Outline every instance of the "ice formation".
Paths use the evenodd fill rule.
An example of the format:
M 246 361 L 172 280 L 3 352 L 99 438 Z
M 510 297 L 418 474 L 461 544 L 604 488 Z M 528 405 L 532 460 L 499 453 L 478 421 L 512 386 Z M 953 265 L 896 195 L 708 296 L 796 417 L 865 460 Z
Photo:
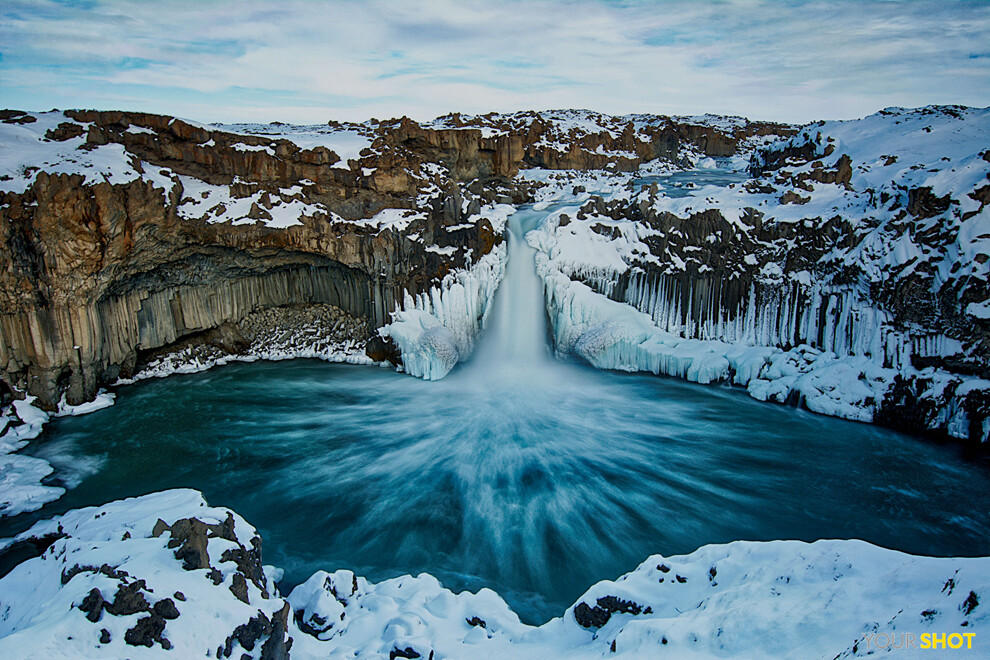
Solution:
M 444 377 L 458 361 L 470 355 L 483 327 L 505 269 L 505 243 L 495 248 L 468 269 L 458 269 L 447 275 L 441 283 L 414 297 L 406 293 L 402 308 L 393 313 L 393 322 L 380 330 L 381 336 L 391 338 L 401 350 L 404 370 L 409 374 L 429 380 L 437 380 Z
M 62 487 L 44 485 L 41 481 L 55 470 L 46 460 L 15 453 L 42 432 L 43 425 L 50 419 L 48 414 L 32 405 L 35 397 L 27 397 L 23 400 L 14 401 L 10 408 L 0 412 L 0 516 L 10 516 L 39 509 L 47 503 L 58 499 L 66 492 Z

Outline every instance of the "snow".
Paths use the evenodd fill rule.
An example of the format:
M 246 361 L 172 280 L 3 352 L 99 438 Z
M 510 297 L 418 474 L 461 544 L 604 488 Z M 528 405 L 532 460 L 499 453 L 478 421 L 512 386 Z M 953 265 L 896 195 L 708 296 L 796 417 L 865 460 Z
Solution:
M 179 617 L 169 620 L 164 632 L 175 657 L 203 657 L 206 650 L 224 646 L 226 636 L 260 610 L 270 617 L 284 605 L 279 598 L 265 597 L 252 581 L 247 582 L 248 605 L 231 594 L 236 563 L 220 558 L 225 551 L 250 546 L 254 531 L 242 518 L 226 510 L 208 507 L 198 492 L 187 490 L 175 490 L 111 503 L 103 507 L 74 510 L 57 519 L 41 522 L 19 538 L 57 533 L 63 534 L 44 555 L 22 563 L 2 579 L 2 604 L 5 616 L 0 617 L 0 656 L 10 658 L 87 657 L 94 656 L 140 658 L 160 657 L 163 648 L 126 645 L 124 632 L 136 624 L 142 614 L 113 615 L 104 611 L 96 624 L 89 622 L 79 606 L 92 589 L 98 589 L 111 601 L 120 585 L 137 584 L 151 605 L 167 598 L 177 607 Z M 151 534 L 159 517 L 169 524 L 191 515 L 208 524 L 223 524 L 230 516 L 234 541 L 218 537 L 209 539 L 207 549 L 211 562 L 218 570 L 219 585 L 207 578 L 207 569 L 185 570 L 166 544 L 168 533 L 156 538 Z M 105 565 L 124 575 L 118 579 L 95 568 Z M 112 640 L 105 645 L 99 642 L 101 628 L 108 631 Z M 74 566 L 83 569 L 70 578 L 64 578 Z
M 649 557 L 627 575 L 595 584 L 559 617 L 539 626 L 525 625 L 491 589 L 454 594 L 428 573 L 373 583 L 347 570 L 319 570 L 284 597 L 272 585 L 281 570 L 265 565 L 258 584 L 246 580 L 246 604 L 230 590 L 241 568 L 224 552 L 254 547 L 255 529 L 233 511 L 208 505 L 198 492 L 181 488 L 72 511 L 37 525 L 0 546 L 48 536 L 42 555 L 23 561 L 0 580 L 0 658 L 82 657 L 162 657 L 162 647 L 128 646 L 124 635 L 144 614 L 114 614 L 105 609 L 94 624 L 79 607 L 94 588 L 110 601 L 122 585 L 138 590 L 150 605 L 169 598 L 179 615 L 165 620 L 161 637 L 168 641 L 170 657 L 214 657 L 230 643 L 231 657 L 256 656 L 268 633 L 243 648 L 233 632 L 261 612 L 269 621 L 289 603 L 284 635 L 292 639 L 292 658 L 378 658 L 409 650 L 424 658 L 645 658 L 857 657 L 905 645 L 897 657 L 925 657 L 921 634 L 938 635 L 965 645 L 968 633 L 976 650 L 987 629 L 986 595 L 990 587 L 990 558 L 938 558 L 913 556 L 854 540 L 737 542 L 703 547 L 687 555 Z M 184 569 L 166 528 L 191 517 L 230 531 L 206 539 L 209 568 Z M 106 630 L 110 641 L 100 642 L 101 630 Z
M 424 247 L 425 251 L 449 257 L 457 253 L 458 249 L 454 246 L 446 246 L 428 245 Z
M 220 126 L 221 129 L 236 133 L 265 136 L 274 139 L 285 139 L 305 150 L 311 150 L 318 147 L 324 147 L 337 154 L 340 160 L 331 167 L 349 169 L 349 160 L 360 160 L 362 150 L 371 148 L 373 133 L 369 126 L 354 124 L 338 129 L 323 125 L 299 126 L 280 124 L 261 125 L 257 124 L 230 124 Z
M 86 185 L 95 185 L 100 183 L 123 184 L 142 179 L 149 181 L 163 192 L 163 198 L 172 185 L 171 179 L 156 168 L 149 168 L 143 173 L 136 169 L 131 156 L 122 145 L 114 143 L 98 145 L 83 149 L 89 125 L 77 122 L 58 111 L 30 114 L 37 119 L 34 123 L 20 124 L 0 123 L 0 192 L 23 193 L 34 181 L 39 169 L 51 174 L 81 174 Z M 81 136 L 62 141 L 49 140 L 44 134 L 63 123 L 76 124 L 84 129 Z
M 986 302 L 979 303 L 970 303 L 967 307 L 967 313 L 977 318 L 984 319 L 990 319 L 990 302 Z
M 354 224 L 364 227 L 378 228 L 379 232 L 389 229 L 400 232 L 405 230 L 412 222 L 425 219 L 426 215 L 421 212 L 409 209 L 393 208 L 387 208 L 380 211 L 370 218 L 354 221 Z
M 373 361 L 365 354 L 364 341 L 352 340 L 337 342 L 320 337 L 314 338 L 310 328 L 303 327 L 294 332 L 288 331 L 279 331 L 276 337 L 265 337 L 263 342 L 256 341 L 241 354 L 228 354 L 218 350 L 214 354 L 190 347 L 166 355 L 153 361 L 130 378 L 116 380 L 114 386 L 126 385 L 150 378 L 162 378 L 177 374 L 199 373 L 216 367 L 238 362 L 253 362 L 259 360 L 278 361 L 301 358 L 318 359 L 334 363 L 372 365 Z
M 112 406 L 117 395 L 101 389 L 92 401 L 76 405 L 68 404 L 64 393 L 58 405 L 58 411 L 53 415 L 57 417 L 64 416 L 76 416 L 86 414 Z
M 271 146 L 265 145 L 251 145 L 240 143 L 232 143 L 232 148 L 238 151 L 247 152 L 264 152 L 275 157 L 275 153 Z
M 46 460 L 15 453 L 40 434 L 49 418 L 48 414 L 33 405 L 35 398 L 29 396 L 22 400 L 15 400 L 10 407 L 0 412 L 0 489 L 0 516 L 11 516 L 39 509 L 45 504 L 62 496 L 65 492 L 63 488 L 45 485 L 40 482 L 55 470 Z
M 491 225 L 495 233 L 500 235 L 504 233 L 509 216 L 516 212 L 517 207 L 509 204 L 490 204 L 482 207 L 480 213 L 473 215 L 466 219 L 467 226 L 471 226 L 475 225 L 482 219 L 487 220 Z M 446 228 L 448 232 L 464 227 L 466 225 L 458 225 Z
M 291 197 L 299 192 L 292 188 L 279 191 L 288 199 L 269 192 L 270 208 L 262 204 L 264 192 L 260 191 L 245 197 L 233 197 L 228 186 L 210 184 L 195 178 L 182 175 L 177 177 L 183 188 L 183 196 L 178 207 L 179 216 L 189 219 L 204 219 L 211 224 L 228 222 L 235 226 L 250 225 L 260 222 L 267 228 L 279 229 L 302 225 L 301 217 L 326 216 L 339 220 L 338 216 L 329 212 L 321 203 L 310 204 Z M 257 207 L 271 217 L 257 219 L 248 217 L 253 207 Z

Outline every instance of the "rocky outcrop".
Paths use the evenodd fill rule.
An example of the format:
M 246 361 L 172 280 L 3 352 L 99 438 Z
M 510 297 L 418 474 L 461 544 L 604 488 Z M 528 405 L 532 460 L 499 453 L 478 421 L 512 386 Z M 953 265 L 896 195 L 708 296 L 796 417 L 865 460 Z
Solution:
M 730 154 L 745 136 L 790 128 L 736 121 L 726 128 L 660 117 L 613 118 L 592 113 L 523 113 L 466 118 L 455 115 L 422 125 L 407 119 L 305 128 L 281 125 L 226 127 L 201 125 L 167 116 L 113 111 L 78 110 L 37 114 L 8 111 L 2 115 L 20 150 L 6 153 L 0 187 L 0 379 L 38 398 L 38 404 L 52 410 L 63 393 L 70 404 L 91 399 L 100 385 L 131 375 L 140 357 L 241 320 L 260 310 L 297 305 L 331 305 L 375 328 L 386 323 L 397 302 L 429 290 L 453 270 L 472 266 L 502 240 L 483 212 L 493 204 L 527 202 L 532 185 L 512 177 L 523 167 L 632 169 L 649 159 L 683 160 L 687 154 Z
M 69 112 L 67 117 L 89 126 L 61 120 L 44 140 L 80 142 L 74 151 L 98 156 L 109 145 L 121 145 L 132 169 L 91 180 L 83 173 L 30 172 L 31 180 L 23 190 L 0 193 L 0 320 L 0 368 L 5 381 L 39 398 L 39 404 L 52 409 L 63 392 L 71 404 L 90 399 L 100 385 L 131 374 L 141 353 L 173 344 L 184 337 L 243 319 L 257 310 L 292 305 L 332 304 L 376 327 L 382 325 L 405 292 L 419 293 L 452 269 L 485 255 L 500 240 L 486 220 L 476 217 L 468 224 L 456 180 L 437 190 L 398 231 L 346 221 L 389 208 L 417 205 L 416 195 L 433 183 L 422 178 L 389 187 L 357 170 L 329 168 L 338 158 L 324 148 L 303 150 L 282 139 L 269 151 L 240 151 L 233 146 L 260 147 L 270 140 L 210 130 L 166 117 L 126 113 Z M 211 222 L 218 208 L 197 219 L 182 211 L 191 184 L 221 187 L 233 200 L 268 195 L 241 220 Z M 316 211 L 293 218 L 293 226 L 273 228 L 260 221 L 280 191 L 295 187 L 292 196 Z M 410 167 L 411 150 L 404 157 L 380 158 L 383 168 Z M 475 188 L 473 211 L 494 187 L 482 180 Z M 478 165 L 473 173 L 499 176 Z M 153 168 L 166 174 L 157 179 L 147 175 Z M 425 249 L 432 245 L 447 249 L 440 252 Z M 456 198 L 457 208 L 444 202 Z
M 584 264 L 586 258 L 554 252 L 555 268 L 574 281 L 643 312 L 659 330 L 679 338 L 768 348 L 787 356 L 748 363 L 737 355 L 712 366 L 709 377 L 747 384 L 756 398 L 801 403 L 818 411 L 887 424 L 907 431 L 944 433 L 978 442 L 990 439 L 990 340 L 986 204 L 983 193 L 990 171 L 980 145 L 986 141 L 986 110 L 935 107 L 911 111 L 892 111 L 854 122 L 817 123 L 753 151 L 747 182 L 677 197 L 660 195 L 657 184 L 611 198 L 592 196 L 575 216 L 551 226 L 547 245 L 562 244 L 559 235 L 587 232 L 610 243 L 625 267 Z M 851 408 L 841 404 L 843 386 L 812 374 L 829 362 L 831 371 L 858 374 L 851 382 L 864 391 Z M 584 342 L 594 344 L 596 359 L 607 361 L 600 333 Z M 743 364 L 753 372 L 734 373 Z
M 513 157 L 521 157 L 521 166 L 553 169 L 635 171 L 641 164 L 658 159 L 687 165 L 689 154 L 717 157 L 734 155 L 744 141 L 755 136 L 792 134 L 797 130 L 789 125 L 749 121 L 736 118 L 693 118 L 640 115 L 613 117 L 594 112 L 578 110 L 558 110 L 543 112 L 522 112 L 509 115 L 492 114 L 470 117 L 454 114 L 439 118 L 435 123 L 441 126 L 482 130 L 489 133 L 511 139 Z

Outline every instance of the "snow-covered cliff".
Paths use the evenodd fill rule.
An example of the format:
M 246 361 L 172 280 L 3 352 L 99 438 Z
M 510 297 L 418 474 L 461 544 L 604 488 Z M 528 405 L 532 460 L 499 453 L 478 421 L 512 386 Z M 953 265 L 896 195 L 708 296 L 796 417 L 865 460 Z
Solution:
M 578 196 L 582 208 L 554 217 L 531 239 L 544 255 L 540 262 L 560 354 L 578 354 L 599 367 L 653 371 L 705 382 L 732 380 L 762 400 L 799 400 L 815 411 L 863 421 L 880 421 L 912 430 L 939 429 L 958 437 L 985 441 L 990 433 L 990 354 L 987 279 L 990 269 L 990 111 L 953 107 L 934 107 L 915 110 L 891 109 L 858 121 L 812 123 L 793 136 L 751 145 L 749 159 L 739 156 L 690 171 L 657 176 L 617 175 L 581 186 L 599 194 Z M 563 197 L 575 195 L 571 182 L 545 177 Z

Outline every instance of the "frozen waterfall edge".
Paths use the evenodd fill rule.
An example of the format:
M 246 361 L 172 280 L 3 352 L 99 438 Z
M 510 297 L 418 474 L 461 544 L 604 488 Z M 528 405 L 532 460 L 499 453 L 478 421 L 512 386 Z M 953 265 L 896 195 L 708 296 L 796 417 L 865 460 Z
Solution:
M 441 380 L 460 361 L 471 355 L 492 306 L 496 292 L 504 276 L 506 260 L 506 246 L 503 242 L 469 268 L 453 271 L 428 291 L 414 296 L 406 292 L 402 305 L 392 313 L 392 322 L 379 329 L 379 335 L 384 339 L 392 339 L 401 353 L 402 367 L 406 373 L 427 380 Z

